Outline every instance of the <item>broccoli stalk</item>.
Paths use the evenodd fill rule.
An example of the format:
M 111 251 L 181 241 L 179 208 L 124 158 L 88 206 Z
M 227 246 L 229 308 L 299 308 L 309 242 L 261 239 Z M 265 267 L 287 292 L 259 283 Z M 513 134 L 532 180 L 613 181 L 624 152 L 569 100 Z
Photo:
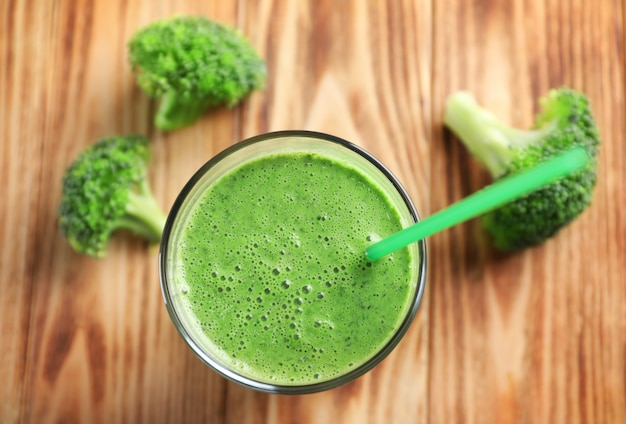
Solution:
M 466 92 L 456 92 L 448 98 L 444 119 L 444 123 L 457 134 L 462 134 L 462 141 L 475 158 L 489 170 L 493 178 L 498 178 L 505 174 L 515 154 L 515 149 L 524 149 L 534 144 L 538 144 L 555 128 L 555 123 L 551 122 L 541 128 L 528 130 L 520 130 L 509 126 L 501 122 L 489 111 L 480 107 L 472 95 Z
M 117 222 L 113 225 L 113 231 L 124 229 L 128 230 L 144 238 L 151 243 L 158 243 L 161 238 L 166 218 L 152 194 L 147 180 L 142 180 L 137 186 L 139 192 L 131 191 L 128 194 L 128 199 L 125 210 L 125 214 L 118 218 Z
M 443 123 L 457 135 L 476 159 L 483 164 L 496 180 L 531 168 L 556 153 L 578 146 L 584 147 L 591 158 L 589 165 L 583 169 L 546 186 L 483 216 L 483 225 L 492 236 L 495 246 L 503 250 L 517 250 L 540 244 L 557 233 L 559 229 L 573 220 L 590 204 L 596 180 L 597 152 L 600 141 L 595 122 L 588 105 L 588 100 L 585 95 L 566 88 L 549 91 L 549 94 L 540 100 L 541 110 L 536 117 L 534 127 L 529 130 L 520 130 L 503 124 L 491 113 L 478 105 L 474 98 L 467 92 L 455 92 L 447 100 Z
M 185 98 L 175 91 L 168 91 L 163 94 L 157 111 L 155 117 L 155 126 L 160 129 L 165 131 L 169 131 L 187 126 L 193 123 L 200 118 L 211 104 L 211 101 L 203 98 L 193 98 L 189 99 Z
M 99 141 L 82 152 L 68 168 L 63 178 L 62 186 L 63 192 L 58 212 L 61 231 L 71 245 L 77 252 L 100 258 L 105 256 L 108 243 L 113 233 L 119 230 L 126 229 L 144 238 L 151 243 L 156 243 L 160 240 L 166 219 L 165 215 L 159 207 L 150 189 L 147 177 L 147 166 L 150 155 L 148 140 L 141 136 L 108 137 Z
M 155 124 L 160 130 L 169 131 L 186 126 L 194 122 L 211 107 L 222 105 L 233 106 L 255 90 L 263 88 L 266 76 L 266 65 L 245 37 L 234 28 L 200 17 L 188 17 L 184 16 L 157 21 L 138 31 L 129 42 L 129 59 L 139 86 L 149 97 L 161 99 L 155 118 Z

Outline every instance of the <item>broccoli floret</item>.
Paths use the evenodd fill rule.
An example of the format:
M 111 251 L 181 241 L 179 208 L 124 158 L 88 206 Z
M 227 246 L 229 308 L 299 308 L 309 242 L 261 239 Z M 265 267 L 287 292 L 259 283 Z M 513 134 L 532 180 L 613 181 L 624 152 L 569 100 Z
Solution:
M 147 178 L 147 166 L 150 156 L 149 142 L 146 138 L 139 136 L 120 136 L 105 138 L 84 150 L 67 169 L 62 181 L 62 197 L 58 213 L 61 231 L 71 245 L 77 252 L 100 258 L 105 256 L 108 242 L 113 232 L 120 229 L 126 229 L 131 231 L 153 243 L 160 241 L 166 218 L 151 192 Z
M 518 250 L 540 244 L 557 233 L 561 228 L 572 221 L 591 203 L 593 190 L 596 182 L 597 156 L 600 140 L 596 124 L 589 107 L 588 98 L 583 94 L 567 88 L 550 90 L 540 101 L 541 111 L 536 115 L 534 127 L 526 131 L 509 127 L 498 121 L 494 115 L 478 105 L 473 97 L 466 92 L 458 92 L 451 95 L 447 101 L 444 119 L 444 124 L 458 136 L 475 158 L 485 166 L 495 180 L 529 169 L 558 152 L 578 146 L 583 147 L 591 158 L 588 165 L 576 172 L 482 216 L 483 227 L 491 234 L 495 247 L 507 251 Z
M 233 106 L 253 91 L 264 87 L 266 76 L 266 65 L 244 36 L 234 28 L 200 17 L 181 16 L 155 22 L 138 31 L 129 42 L 129 58 L 139 86 L 150 98 L 162 98 L 154 121 L 157 128 L 167 131 L 184 127 L 196 121 L 207 109 L 222 105 Z

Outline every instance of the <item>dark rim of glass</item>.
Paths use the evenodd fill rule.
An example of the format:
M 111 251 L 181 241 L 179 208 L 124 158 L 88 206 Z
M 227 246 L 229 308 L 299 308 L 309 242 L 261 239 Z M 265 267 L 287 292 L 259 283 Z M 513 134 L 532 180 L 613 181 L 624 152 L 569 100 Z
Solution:
M 416 223 L 420 220 L 417 210 L 404 188 L 395 176 L 377 159 L 359 146 L 338 137 L 319 132 L 300 130 L 285 130 L 261 134 L 236 143 L 222 151 L 205 163 L 187 182 L 174 202 L 168 215 L 161 242 L 159 256 L 159 274 L 162 293 L 168 312 L 178 331 L 190 348 L 205 364 L 224 377 L 245 387 L 259 391 L 277 394 L 309 394 L 335 388 L 352 381 L 366 373 L 380 363 L 395 347 L 406 333 L 416 314 L 423 296 L 426 274 L 426 244 L 424 240 L 418 241 L 419 262 L 417 272 L 417 285 L 410 309 L 396 332 L 382 349 L 362 365 L 347 373 L 323 382 L 303 385 L 280 385 L 258 381 L 231 370 L 202 350 L 183 326 L 172 303 L 166 273 L 166 261 L 168 249 L 168 243 L 174 222 L 186 198 L 201 178 L 217 163 L 229 155 L 250 145 L 279 138 L 289 138 L 293 137 L 317 139 L 338 144 L 356 153 L 371 163 L 390 181 L 402 198 Z

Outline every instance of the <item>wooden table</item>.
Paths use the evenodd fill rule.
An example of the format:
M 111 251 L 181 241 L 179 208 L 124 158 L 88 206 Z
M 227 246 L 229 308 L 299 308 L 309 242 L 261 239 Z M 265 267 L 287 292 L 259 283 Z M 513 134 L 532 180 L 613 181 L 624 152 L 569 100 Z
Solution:
M 626 7 L 619 0 L 531 0 L 245 1 L 3 0 L 0 6 L 0 185 L 4 199 L 0 215 L 0 423 L 23 423 L 397 423 L 420 422 L 445 423 L 626 423 L 626 258 L 625 31 Z M 160 205 L 166 210 L 190 175 L 215 153 L 243 138 L 269 130 L 306 129 L 325 131 L 353 141 L 379 157 L 403 182 L 424 217 L 490 183 L 489 176 L 441 124 L 445 96 L 458 89 L 468 89 L 501 119 L 522 128 L 531 125 L 538 97 L 563 84 L 585 92 L 590 98 L 603 139 L 594 203 L 582 216 L 545 245 L 509 256 L 495 252 L 477 220 L 429 238 L 428 288 L 416 320 L 396 350 L 371 373 L 339 389 L 308 396 L 277 396 L 252 392 L 227 381 L 205 367 L 182 342 L 166 312 L 159 287 L 156 251 L 133 237 L 115 236 L 106 259 L 96 260 L 75 254 L 60 234 L 56 216 L 62 173 L 78 152 L 104 135 L 138 133 L 150 136 L 154 152 L 149 176 Z M 191 127 L 171 133 L 157 132 L 151 123 L 155 105 L 138 90 L 126 59 L 126 43 L 138 27 L 176 13 L 201 14 L 238 27 L 268 61 L 268 86 L 232 110 L 218 109 Z

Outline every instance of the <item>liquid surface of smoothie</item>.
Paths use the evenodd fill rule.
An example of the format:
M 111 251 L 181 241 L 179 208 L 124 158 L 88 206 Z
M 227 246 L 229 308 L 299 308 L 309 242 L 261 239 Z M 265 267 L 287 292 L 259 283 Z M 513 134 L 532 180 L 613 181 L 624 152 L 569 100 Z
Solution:
M 181 306 L 192 319 L 194 327 L 207 338 L 199 343 L 210 355 L 236 372 L 254 379 L 281 385 L 301 385 L 318 383 L 349 372 L 364 363 L 385 345 L 401 325 L 415 293 L 415 259 L 407 248 L 375 262 L 369 262 L 363 253 L 371 241 L 402 229 L 400 216 L 381 189 L 360 172 L 346 164 L 316 153 L 288 152 L 259 157 L 231 171 L 210 186 L 193 206 L 186 219 L 174 260 Z

